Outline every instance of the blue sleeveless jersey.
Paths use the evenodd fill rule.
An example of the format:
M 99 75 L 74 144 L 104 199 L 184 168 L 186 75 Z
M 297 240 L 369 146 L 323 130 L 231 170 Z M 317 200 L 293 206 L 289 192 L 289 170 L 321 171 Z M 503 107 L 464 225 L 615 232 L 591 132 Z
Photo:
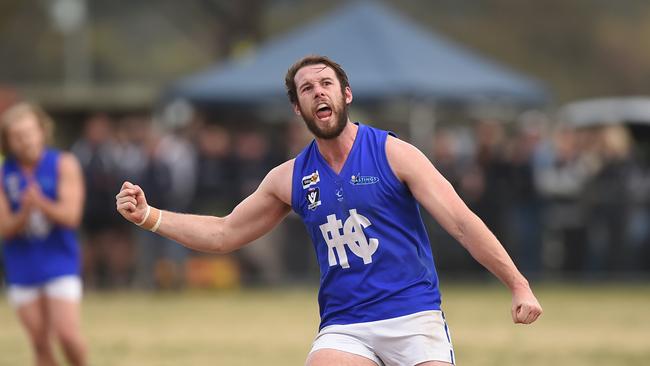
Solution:
M 420 216 L 419 206 L 407 186 L 398 180 L 388 163 L 385 148 L 388 133 L 359 123 L 358 132 L 348 157 L 339 175 L 333 171 L 320 153 L 315 140 L 295 158 L 292 187 L 292 205 L 295 212 L 301 216 L 314 244 L 321 272 L 319 298 L 321 321 L 320 328 L 335 324 L 348 324 L 388 319 L 427 310 L 439 310 L 441 301 L 437 278 L 428 237 Z
M 79 247 L 74 230 L 50 222 L 45 215 L 38 211 L 33 211 L 31 215 L 25 232 L 14 237 L 6 239 L 3 244 L 3 251 L 7 282 L 16 285 L 37 285 L 61 275 L 79 275 Z M 4 163 L 1 176 L 4 193 L 8 200 L 12 213 L 19 211 L 21 198 L 28 182 L 26 177 L 20 169 L 14 158 L 7 158 Z M 34 178 L 38 183 L 44 195 L 53 200 L 57 200 L 58 180 L 58 164 L 60 153 L 55 150 L 46 150 L 35 171 Z

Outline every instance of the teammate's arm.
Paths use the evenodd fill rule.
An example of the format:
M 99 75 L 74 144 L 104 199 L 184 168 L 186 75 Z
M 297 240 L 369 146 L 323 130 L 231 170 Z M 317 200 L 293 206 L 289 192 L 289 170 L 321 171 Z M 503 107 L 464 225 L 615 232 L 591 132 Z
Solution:
M 24 231 L 27 224 L 31 207 L 31 203 L 23 199 L 20 210 L 14 214 L 11 210 L 1 182 L 0 180 L 0 237 L 5 239 L 13 237 Z
M 386 151 L 389 162 L 397 177 L 407 185 L 414 196 L 438 222 L 449 233 L 470 252 L 473 257 L 496 276 L 511 290 L 513 298 L 512 315 L 514 322 L 529 324 L 536 320 L 542 311 L 541 306 L 533 294 L 525 277 L 520 273 L 503 247 L 498 240 L 477 215 L 472 212 L 461 199 L 447 180 L 442 176 L 428 159 L 418 149 L 407 143 L 389 135 L 386 146 Z
M 241 202 L 228 216 L 220 217 L 175 213 L 163 210 L 159 228 L 156 232 L 194 250 L 216 253 L 226 253 L 235 250 L 267 233 L 281 221 L 290 211 L 291 180 L 293 167 L 293 159 L 275 168 L 269 172 L 255 192 Z M 128 220 L 134 223 L 141 223 L 145 218 L 148 205 L 143 190 L 138 186 L 125 181 L 120 192 L 116 197 L 117 210 Z M 153 215 L 158 215 L 159 211 L 152 207 L 149 212 L 156 211 Z
M 36 183 L 32 181 L 26 191 L 26 195 L 31 195 L 34 205 L 40 209 L 46 217 L 57 224 L 72 228 L 78 227 L 82 217 L 85 194 L 85 189 L 80 165 L 76 157 L 70 153 L 62 153 L 58 163 L 58 174 L 59 176 L 57 196 L 57 200 L 52 200 L 43 195 Z

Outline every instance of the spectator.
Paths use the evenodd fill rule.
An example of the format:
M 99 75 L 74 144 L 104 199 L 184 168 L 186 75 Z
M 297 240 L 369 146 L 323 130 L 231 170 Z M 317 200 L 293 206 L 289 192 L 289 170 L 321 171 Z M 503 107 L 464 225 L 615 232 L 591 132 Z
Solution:
M 587 232 L 589 245 L 588 250 L 589 269 L 596 271 L 618 271 L 626 269 L 625 257 L 629 257 L 628 253 L 629 249 L 626 243 L 626 229 L 631 201 L 629 186 L 632 175 L 636 165 L 632 154 L 631 143 L 631 137 L 624 126 L 608 126 L 601 129 L 599 135 L 599 155 L 600 161 L 599 168 L 588 182 L 585 188 L 585 202 L 587 206 L 588 218 Z
M 106 287 L 110 285 L 115 274 L 111 253 L 115 250 L 114 244 L 119 236 L 120 229 L 125 226 L 114 213 L 111 206 L 114 196 L 113 192 L 121 177 L 117 175 L 117 166 L 114 160 L 116 147 L 114 143 L 112 129 L 112 121 L 107 115 L 97 114 L 90 117 L 85 124 L 82 137 L 72 145 L 71 151 L 79 159 L 84 175 L 84 179 L 88 198 L 85 205 L 82 226 L 84 236 L 83 267 L 84 280 L 89 287 Z
M 508 219 L 512 244 L 511 250 L 517 259 L 523 273 L 530 277 L 539 276 L 542 268 L 542 200 L 535 184 L 534 172 L 536 161 L 535 153 L 542 139 L 545 120 L 543 116 L 529 114 L 520 121 L 517 127 L 516 134 L 509 142 L 510 146 L 508 159 L 510 188 L 508 198 L 503 199 L 509 203 L 508 212 Z
M 236 137 L 235 150 L 238 168 L 237 177 L 238 197 L 240 201 L 255 191 L 268 171 L 275 166 L 276 162 L 272 155 L 269 142 L 261 132 L 252 130 L 241 131 Z M 260 281 L 268 283 L 276 283 L 284 277 L 284 271 L 281 254 L 284 250 L 278 244 L 282 242 L 282 227 L 278 227 L 270 233 L 256 240 L 239 252 L 245 274 L 248 274 L 248 278 L 244 277 L 245 281 L 253 282 Z
M 160 206 L 173 211 L 182 212 L 188 211 L 193 200 L 196 187 L 196 153 L 193 146 L 180 131 L 157 131 L 151 127 L 150 121 L 141 120 L 140 125 L 149 127 L 144 137 L 146 149 L 146 165 L 143 170 L 144 174 L 141 179 L 142 187 L 151 192 L 152 200 Z M 188 255 L 188 250 L 172 241 L 145 231 L 138 231 L 137 263 L 136 276 L 138 285 L 144 288 L 180 288 L 185 284 L 184 274 L 185 262 Z
M 579 150 L 576 138 L 576 132 L 570 129 L 562 128 L 554 132 L 552 140 L 544 143 L 538 148 L 535 175 L 536 188 L 545 200 L 545 204 L 543 220 L 549 238 L 546 243 L 557 242 L 560 253 L 554 257 L 560 258 L 556 266 L 569 274 L 584 269 L 584 259 L 587 248 L 586 243 L 586 215 L 582 202 L 582 192 L 592 170 L 587 158 Z
M 231 210 L 239 193 L 235 181 L 237 168 L 232 149 L 232 138 L 228 130 L 221 126 L 210 124 L 202 126 L 197 135 L 198 154 L 196 188 L 192 211 L 203 214 L 224 215 Z

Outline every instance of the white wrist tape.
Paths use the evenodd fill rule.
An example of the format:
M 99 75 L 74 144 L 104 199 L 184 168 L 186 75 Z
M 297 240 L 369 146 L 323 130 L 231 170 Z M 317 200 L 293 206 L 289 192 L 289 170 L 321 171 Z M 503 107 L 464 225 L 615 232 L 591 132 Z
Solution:
M 151 207 L 148 205 L 146 209 L 146 212 L 144 217 L 141 222 L 135 224 L 138 226 L 142 226 L 145 223 L 149 216 L 151 211 Z
M 150 230 L 150 231 L 155 233 L 158 229 L 161 223 L 162 219 L 162 210 L 159 210 L 159 215 L 157 220 L 155 224 Z

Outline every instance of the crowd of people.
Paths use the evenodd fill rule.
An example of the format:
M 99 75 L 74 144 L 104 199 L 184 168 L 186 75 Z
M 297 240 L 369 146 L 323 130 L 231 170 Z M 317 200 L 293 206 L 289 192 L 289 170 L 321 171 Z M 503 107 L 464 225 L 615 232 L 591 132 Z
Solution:
M 555 275 L 587 277 L 635 274 L 650 270 L 650 233 L 648 229 L 650 180 L 646 158 L 643 153 L 646 141 L 635 141 L 629 128 L 621 125 L 609 125 L 575 130 L 564 125 L 552 127 L 542 118 L 532 118 L 511 127 L 496 121 L 480 121 L 471 132 L 456 128 L 439 129 L 434 140 L 431 158 L 469 205 L 497 235 L 524 272 L 532 276 Z M 448 262 L 441 259 L 439 265 L 443 269 L 471 269 L 474 265 L 466 257 L 450 254 Z M 434 243 L 448 239 L 432 222 Z M 435 249 L 441 251 L 452 246 L 440 244 Z
M 650 230 L 645 222 L 650 215 L 650 178 L 638 153 L 640 146 L 624 126 L 611 126 L 581 130 L 553 127 L 541 118 L 531 123 L 509 124 L 493 120 L 483 120 L 470 125 L 443 125 L 437 128 L 430 146 L 423 149 L 461 196 L 499 238 L 526 274 L 533 276 L 555 275 L 586 276 L 650 272 Z M 134 287 L 143 288 L 177 288 L 185 285 L 186 261 L 194 253 L 162 237 L 130 227 L 114 210 L 114 195 L 124 179 L 136 182 L 148 191 L 149 200 L 171 211 L 224 215 L 258 186 L 266 172 L 285 158 L 295 155 L 311 138 L 301 123 L 289 123 L 279 128 L 274 125 L 272 137 L 258 125 L 196 123 L 180 128 L 163 128 L 147 115 L 110 116 L 106 114 L 93 114 L 86 120 L 80 137 L 69 149 L 81 162 L 87 193 L 82 225 L 83 278 L 90 288 Z M 275 283 L 315 275 L 315 264 L 303 226 L 296 217 L 291 216 L 280 228 L 237 254 L 235 259 L 245 281 Z M 460 275 L 481 273 L 483 269 L 463 251 L 437 223 L 424 216 L 440 270 Z
M 88 194 L 83 223 L 85 280 L 92 287 L 111 287 L 134 286 L 143 288 L 178 287 L 184 285 L 185 263 L 190 253 L 183 247 L 146 231 L 134 230 L 115 212 L 114 198 L 123 180 L 135 181 L 148 192 L 149 200 L 162 208 L 178 212 L 192 212 L 225 216 L 236 203 L 256 189 L 265 173 L 284 157 L 285 151 L 272 147 L 272 143 L 262 131 L 248 126 L 224 126 L 213 123 L 193 123 L 182 128 L 166 128 L 152 121 L 150 117 L 137 115 L 115 118 L 101 113 L 90 117 L 85 124 L 81 138 L 72 145 L 71 150 L 80 160 L 86 179 Z M 271 243 L 271 238 L 264 238 L 237 257 L 244 280 L 279 280 L 282 266 L 279 249 Z

